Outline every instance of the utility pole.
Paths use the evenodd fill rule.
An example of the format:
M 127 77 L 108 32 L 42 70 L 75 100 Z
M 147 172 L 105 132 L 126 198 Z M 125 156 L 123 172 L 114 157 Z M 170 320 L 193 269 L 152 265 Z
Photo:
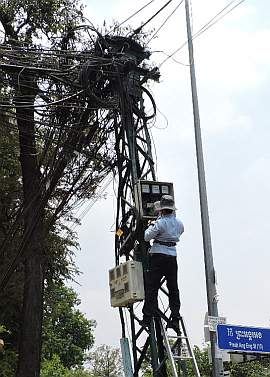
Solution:
M 186 18 L 186 22 L 188 42 L 191 84 L 193 108 L 194 124 L 197 163 L 199 190 L 202 231 L 203 238 L 204 256 L 206 283 L 208 308 L 208 315 L 218 317 L 217 297 L 215 273 L 213 260 L 210 229 L 208 208 L 204 164 L 202 143 L 201 134 L 199 109 L 194 61 L 192 36 L 190 22 L 190 17 L 189 0 L 185 0 Z M 222 358 L 219 358 L 217 352 L 217 341 L 215 332 L 210 332 L 211 351 L 213 370 L 213 377 L 217 377 L 224 376 Z

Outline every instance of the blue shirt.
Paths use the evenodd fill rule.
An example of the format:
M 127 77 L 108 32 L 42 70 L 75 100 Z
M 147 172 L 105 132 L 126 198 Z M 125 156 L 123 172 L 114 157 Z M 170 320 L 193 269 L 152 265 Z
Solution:
M 184 226 L 182 222 L 173 214 L 164 215 L 155 221 L 155 223 L 150 225 L 145 231 L 144 240 L 148 242 L 153 239 L 165 242 L 173 242 L 177 243 L 179 240 L 181 235 L 184 231 Z M 153 243 L 150 250 L 151 254 L 157 253 L 161 253 L 173 256 L 176 256 L 176 246 L 167 246 L 156 243 Z

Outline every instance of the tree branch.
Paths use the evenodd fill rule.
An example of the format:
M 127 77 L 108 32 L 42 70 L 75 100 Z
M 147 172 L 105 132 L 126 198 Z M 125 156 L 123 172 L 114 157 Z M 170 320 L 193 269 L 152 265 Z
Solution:
M 29 18 L 27 15 L 27 18 L 17 27 L 16 34 L 18 34 L 21 29 L 26 25 L 29 23 Z
M 0 9 L 0 21 L 2 24 L 5 31 L 7 37 L 10 37 L 15 40 L 18 40 L 18 36 L 14 29 L 14 28 L 12 25 L 12 21 L 8 15 L 6 11 L 5 13 L 4 8 Z

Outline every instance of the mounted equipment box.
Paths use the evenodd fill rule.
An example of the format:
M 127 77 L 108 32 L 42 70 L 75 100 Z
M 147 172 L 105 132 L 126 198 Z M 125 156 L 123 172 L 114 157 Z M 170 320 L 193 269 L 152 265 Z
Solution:
M 144 288 L 143 271 L 141 262 L 130 260 L 125 263 L 121 264 L 113 269 L 109 270 L 109 279 L 110 291 L 111 307 L 118 307 L 129 306 L 134 303 L 140 301 L 144 300 Z
M 139 211 L 140 218 L 148 220 L 155 219 L 157 218 L 157 213 L 155 213 L 154 203 L 160 200 L 163 195 L 170 195 L 174 198 L 173 184 L 168 182 L 161 182 L 153 181 L 139 180 L 136 186 L 137 197 L 137 201 L 136 205 Z

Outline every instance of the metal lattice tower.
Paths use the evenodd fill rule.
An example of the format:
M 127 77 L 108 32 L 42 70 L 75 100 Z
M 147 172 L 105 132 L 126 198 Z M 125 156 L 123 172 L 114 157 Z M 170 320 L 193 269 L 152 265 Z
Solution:
M 142 179 L 154 181 L 156 180 L 149 130 L 149 121 L 155 116 L 156 108 L 154 100 L 151 94 L 142 84 L 149 79 L 155 79 L 159 76 L 157 70 L 140 69 L 139 63 L 149 55 L 135 41 L 118 38 L 118 48 L 122 45 L 122 51 L 125 51 L 126 65 L 117 69 L 117 79 L 116 92 L 119 96 L 119 111 L 115 112 L 114 128 L 115 132 L 115 148 L 117 155 L 118 185 L 115 246 L 115 261 L 117 266 L 120 262 L 120 258 L 133 259 L 142 262 L 145 280 L 147 282 L 148 260 L 148 252 L 149 244 L 144 241 L 144 231 L 147 224 L 140 220 L 137 188 L 136 183 Z M 141 308 L 134 305 L 125 309 L 119 308 L 122 330 L 122 337 L 126 339 L 126 330 L 130 325 L 131 333 L 133 368 L 133 376 L 137 377 L 143 362 L 149 358 L 148 350 L 150 347 L 150 356 L 154 377 L 167 376 L 166 367 L 166 353 L 159 319 L 152 322 L 149 332 L 141 326 Z M 150 99 L 153 108 L 152 115 L 145 114 L 144 100 L 146 96 Z M 166 323 L 169 319 L 164 308 L 160 315 Z M 167 301 L 168 292 L 162 287 L 160 288 Z M 123 314 L 128 309 L 128 317 Z M 126 71 L 125 66 L 131 68 Z

